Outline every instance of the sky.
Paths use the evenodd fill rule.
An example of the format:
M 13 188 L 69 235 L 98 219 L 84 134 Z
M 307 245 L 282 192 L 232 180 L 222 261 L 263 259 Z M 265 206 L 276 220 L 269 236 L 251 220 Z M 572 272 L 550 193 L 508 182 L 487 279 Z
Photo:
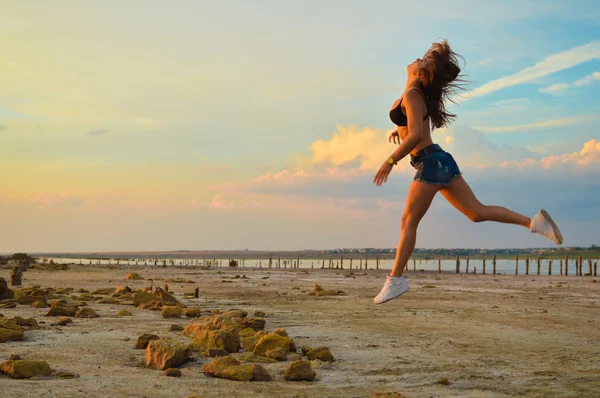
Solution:
M 377 188 L 372 182 L 378 168 L 396 148 L 386 138 L 394 128 L 388 116 L 391 105 L 404 91 L 407 64 L 422 56 L 433 42 L 444 37 L 465 60 L 463 67 L 470 90 L 448 109 L 459 115 L 451 125 L 433 131 L 433 139 L 455 157 L 467 182 L 482 203 L 504 206 L 531 217 L 542 207 L 550 213 L 563 231 L 565 247 L 600 244 L 600 4 L 596 0 L 483 2 L 478 0 L 384 1 L 299 1 L 278 0 L 49 2 L 5 0 L 0 19 L 0 252 L 75 252 L 153 250 L 284 250 L 374 247 L 396 247 L 405 198 L 414 173 L 406 158 L 393 170 L 386 184 Z M 465 248 L 552 247 L 552 242 L 519 226 L 471 222 L 438 195 L 418 229 L 417 248 Z

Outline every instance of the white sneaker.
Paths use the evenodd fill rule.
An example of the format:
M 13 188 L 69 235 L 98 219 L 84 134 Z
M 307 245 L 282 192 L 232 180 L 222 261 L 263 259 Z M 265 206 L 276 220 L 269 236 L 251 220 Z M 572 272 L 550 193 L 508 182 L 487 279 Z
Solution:
M 397 297 L 405 293 L 411 289 L 404 277 L 394 277 L 388 276 L 385 283 L 380 293 L 372 300 L 377 304 L 385 302 Z
M 563 243 L 563 238 L 561 233 L 558 227 L 547 212 L 543 208 L 531 219 L 530 228 L 530 232 L 540 234 L 552 240 L 555 244 L 559 245 Z

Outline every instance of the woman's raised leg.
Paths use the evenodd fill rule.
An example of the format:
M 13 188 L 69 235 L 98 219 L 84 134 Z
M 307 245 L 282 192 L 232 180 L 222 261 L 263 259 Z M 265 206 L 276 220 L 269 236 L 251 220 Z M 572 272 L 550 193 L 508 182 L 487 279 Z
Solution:
M 478 200 L 469 186 L 462 176 L 458 176 L 446 187 L 440 191 L 445 198 L 458 210 L 474 222 L 491 221 L 520 225 L 530 229 L 531 218 L 525 216 L 503 207 L 497 206 L 488 206 L 483 204 Z

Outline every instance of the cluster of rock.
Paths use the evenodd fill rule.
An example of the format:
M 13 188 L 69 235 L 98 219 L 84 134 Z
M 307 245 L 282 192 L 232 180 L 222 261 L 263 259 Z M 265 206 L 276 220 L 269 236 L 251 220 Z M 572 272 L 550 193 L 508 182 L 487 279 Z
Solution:
M 340 290 L 327 290 L 323 289 L 320 285 L 316 284 L 315 283 L 313 291 L 308 293 L 309 295 L 313 295 L 318 297 L 323 296 L 342 296 L 346 295 L 344 291 Z
M 302 352 L 308 360 L 303 359 L 297 352 L 296 344 L 288 335 L 285 329 L 279 328 L 270 333 L 265 328 L 266 321 L 262 312 L 255 313 L 255 317 L 249 317 L 246 311 L 236 309 L 217 313 L 193 320 L 183 330 L 183 335 L 192 338 L 192 343 L 187 345 L 149 334 L 141 335 L 136 343 L 136 348 L 146 348 L 146 366 L 154 369 L 167 370 L 181 365 L 187 361 L 194 352 L 202 353 L 206 357 L 217 357 L 202 367 L 204 373 L 213 377 L 239 381 L 267 381 L 273 378 L 260 363 L 273 363 L 293 360 L 283 373 L 284 379 L 290 381 L 313 381 L 316 375 L 309 362 L 314 360 L 333 362 L 334 358 L 328 348 L 324 347 L 313 349 L 309 347 L 302 347 Z M 245 351 L 241 354 L 236 354 L 241 350 Z

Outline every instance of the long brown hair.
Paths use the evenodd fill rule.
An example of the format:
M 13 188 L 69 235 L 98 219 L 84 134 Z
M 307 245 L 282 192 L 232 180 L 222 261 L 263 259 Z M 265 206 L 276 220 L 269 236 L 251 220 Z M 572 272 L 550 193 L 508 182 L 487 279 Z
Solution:
M 461 69 L 458 63 L 458 57 L 466 63 L 463 57 L 452 50 L 446 39 L 438 42 L 434 42 L 424 57 L 429 57 L 433 58 L 433 62 L 429 63 L 429 67 L 420 72 L 421 82 L 421 88 L 425 95 L 427 100 L 427 108 L 434 128 L 440 128 L 448 124 L 456 118 L 456 114 L 452 114 L 446 110 L 445 102 L 448 100 L 456 104 L 450 97 L 460 91 L 466 90 L 461 83 L 466 83 L 467 81 L 462 79 L 465 75 L 460 75 Z

